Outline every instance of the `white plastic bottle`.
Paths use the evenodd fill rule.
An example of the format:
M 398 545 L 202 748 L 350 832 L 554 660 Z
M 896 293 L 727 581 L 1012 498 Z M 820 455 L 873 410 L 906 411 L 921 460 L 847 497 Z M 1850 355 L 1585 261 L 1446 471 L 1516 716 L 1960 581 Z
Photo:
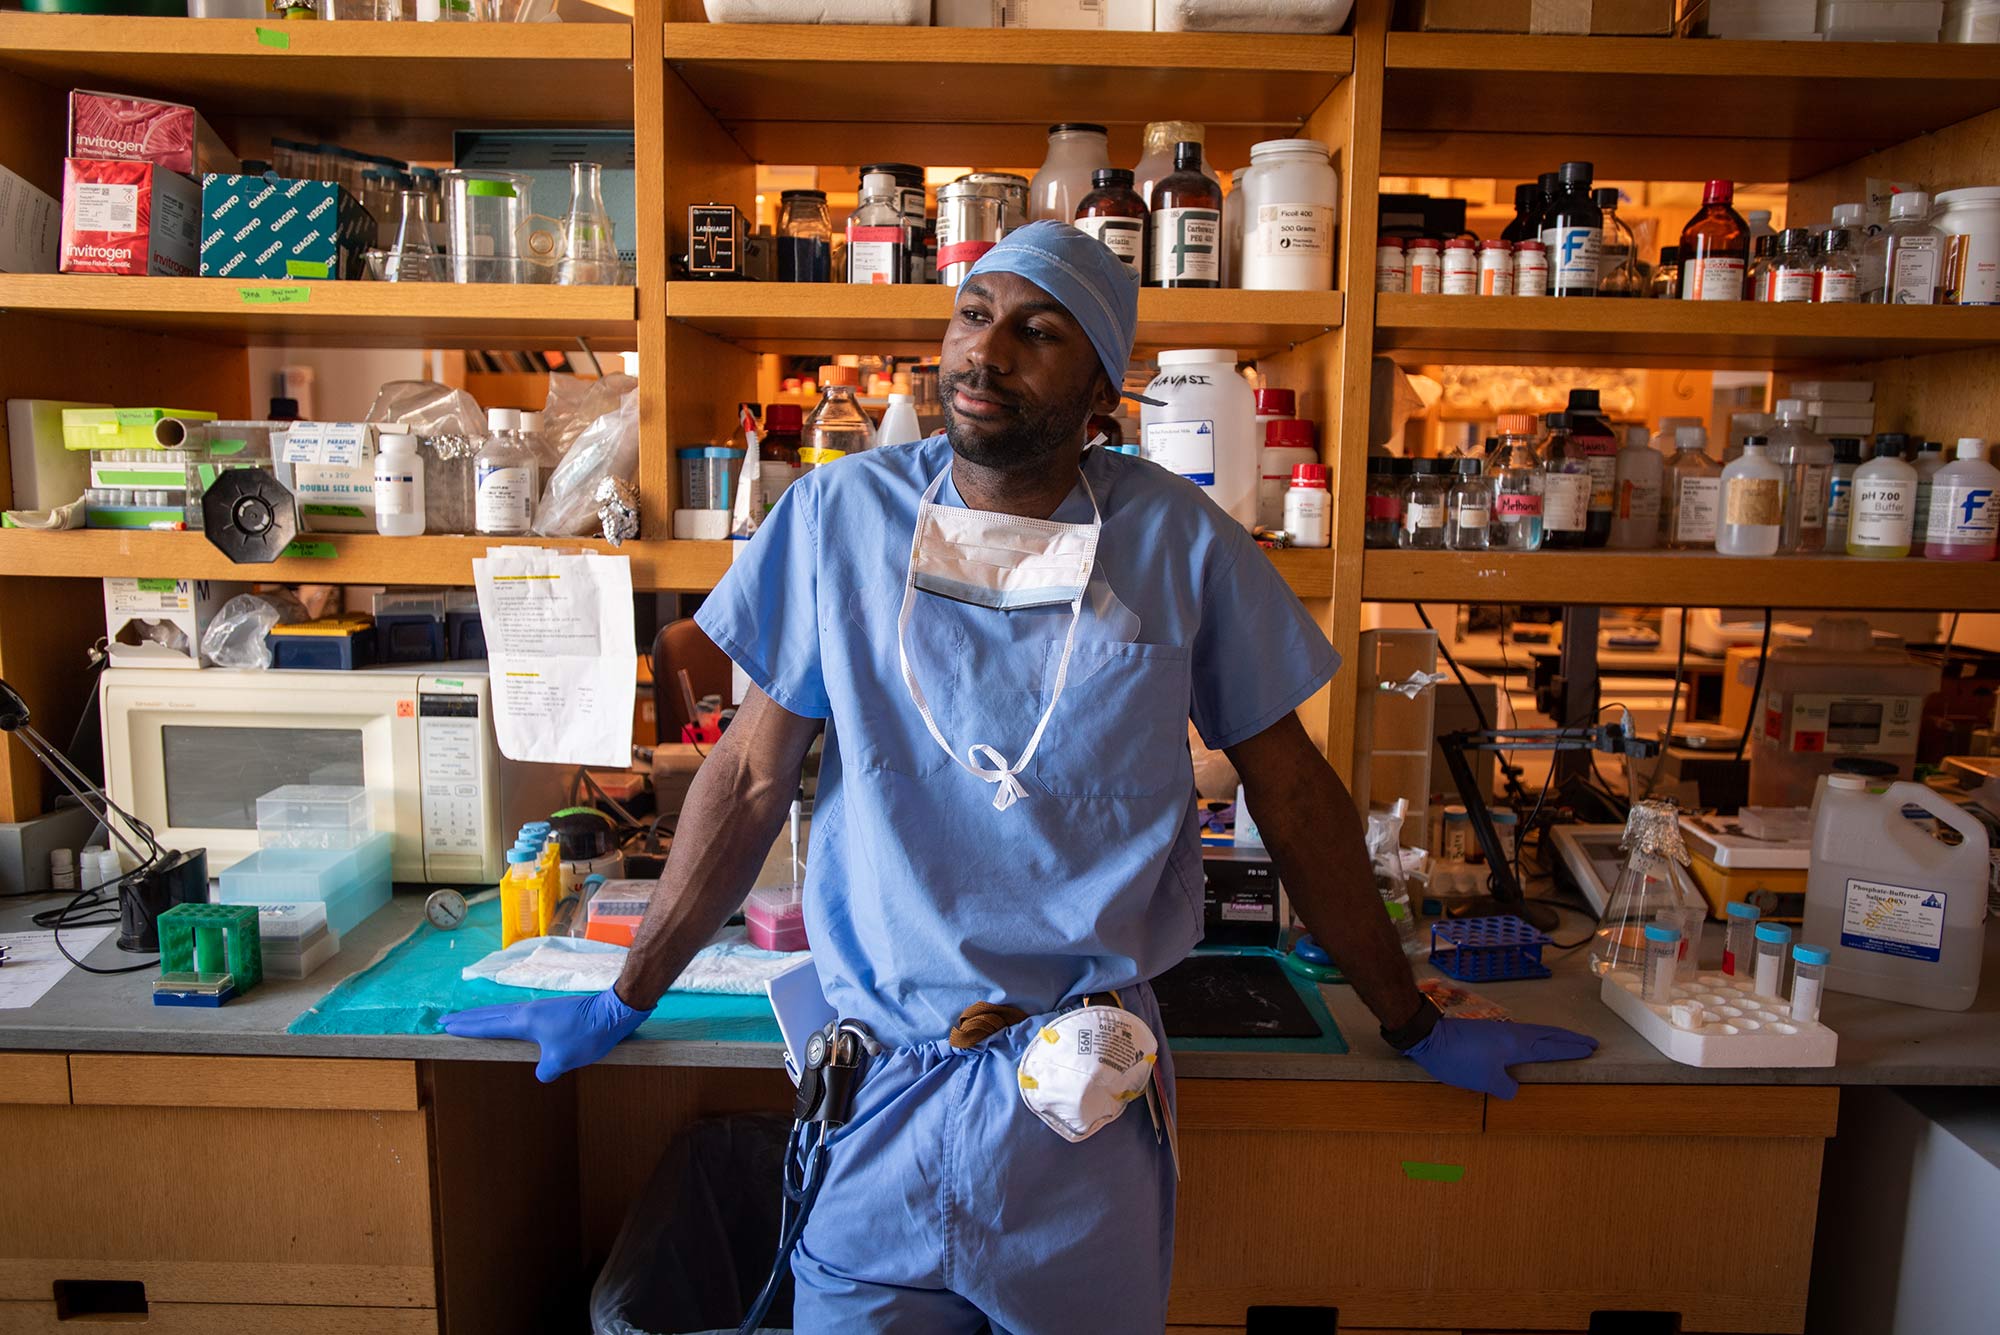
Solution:
M 1251 389 L 1236 370 L 1236 353 L 1227 349 L 1164 350 L 1156 356 L 1159 370 L 1145 392 L 1167 406 L 1142 405 L 1140 452 L 1146 458 L 1199 485 L 1246 529 L 1255 525 L 1259 454 L 1254 436 L 1255 403 Z
M 386 537 L 421 536 L 426 530 L 424 479 L 424 463 L 417 451 L 418 439 L 411 434 L 385 433 L 377 437 L 373 487 L 377 531 Z
M 1722 476 L 1722 509 L 1717 521 L 1716 552 L 1733 556 L 1771 556 L 1777 551 L 1784 512 L 1785 471 L 1766 457 L 1766 437 L 1752 436 L 1745 442 L 1742 455 L 1725 467 Z
M 1867 255 L 1879 261 L 1883 286 L 1863 296 L 1866 301 L 1894 304 L 1937 304 L 1943 280 L 1946 245 L 1943 233 L 1929 223 L 1930 196 L 1919 190 L 1895 194 L 1890 201 L 1890 223 L 1882 233 L 1870 239 Z
M 1249 290 L 1325 291 L 1331 288 L 1339 188 L 1327 145 L 1312 139 L 1279 139 L 1252 145 L 1252 171 L 1244 180 L 1240 213 L 1242 232 L 1241 264 L 1236 285 Z
M 1643 427 L 1633 427 L 1628 433 L 1627 444 L 1615 459 L 1615 494 L 1613 516 L 1607 547 L 1628 550 L 1649 549 L 1658 545 L 1660 538 L 1660 518 L 1665 459 L 1653 448 Z
M 1321 548 L 1330 546 L 1328 470 L 1324 464 L 1297 464 L 1284 502 L 1283 525 L 1295 546 Z
M 520 412 L 510 409 L 488 409 L 488 438 L 474 459 L 475 532 L 495 536 L 524 535 L 530 532 L 538 493 L 538 470 L 531 446 L 519 435 Z
M 874 436 L 874 447 L 879 448 L 889 445 L 905 444 L 921 439 L 921 428 L 914 408 L 912 394 L 892 392 L 887 397 L 887 406 Z
M 1899 441 L 1877 441 L 1876 457 L 1855 469 L 1848 497 L 1849 513 L 1846 549 L 1849 556 L 1882 559 L 1900 559 L 1910 556 L 1918 485 L 1916 468 L 1901 458 Z
M 1813 840 L 1802 935 L 1830 949 L 1826 986 L 1831 990 L 1942 1010 L 1966 1010 L 1977 995 L 1984 943 L 1989 847 L 1984 827 L 1971 814 L 1920 783 L 1896 782 L 1877 795 L 1856 775 L 1828 775 L 1813 804 Z M 1959 838 L 1949 845 L 1924 828 L 1931 823 L 1954 830 Z M 1922 824 L 1907 817 L 1906 806 L 1920 807 L 1932 820 Z
M 1986 461 L 1986 441 L 1969 437 L 1957 441 L 1956 461 L 1940 469 L 1931 481 L 1930 513 L 1923 553 L 1927 559 L 1961 561 L 1993 561 L 2000 527 L 2000 470 Z
M 543 412 L 523 410 L 521 414 L 520 433 L 534 454 L 543 477 L 547 477 L 561 461 L 561 456 L 553 439 L 542 428 Z

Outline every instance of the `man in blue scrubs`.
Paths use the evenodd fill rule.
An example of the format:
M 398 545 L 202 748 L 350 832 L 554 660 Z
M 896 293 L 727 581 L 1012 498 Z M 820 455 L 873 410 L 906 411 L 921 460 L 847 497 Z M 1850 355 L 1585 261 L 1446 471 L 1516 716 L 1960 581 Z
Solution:
M 1061 223 L 1034 223 L 987 252 L 959 289 L 939 368 L 946 434 L 822 466 L 792 486 L 696 618 L 756 686 L 692 786 L 659 894 L 615 989 L 447 1017 L 451 1033 L 538 1040 L 543 1080 L 598 1059 L 639 1026 L 689 959 L 741 904 L 784 821 L 808 746 L 826 729 L 804 912 L 826 998 L 878 1039 L 849 1122 L 830 1141 L 828 1176 L 793 1260 L 801 1332 L 1159 1332 L 1165 1323 L 1176 1169 L 1149 1115 L 1119 1116 L 1077 1140 L 1036 1113 L 1053 1096 L 1022 1061 L 1086 1001 L 1118 1005 L 1158 1036 L 1160 1020 L 1147 982 L 1184 958 L 1202 935 L 1203 880 L 1187 723 L 1234 762 L 1297 913 L 1336 959 L 1393 1044 L 1441 1081 L 1511 1097 L 1510 1063 L 1583 1057 L 1593 1040 L 1540 1026 L 1442 1019 L 1419 992 L 1375 887 L 1353 800 L 1294 715 L 1338 666 L 1328 642 L 1249 535 L 1195 486 L 1147 461 L 1090 447 L 1087 420 L 1115 408 L 1136 329 L 1137 285 L 1102 244 Z M 1170 1057 L 1160 1044 L 1160 1088 L 1171 1093 Z

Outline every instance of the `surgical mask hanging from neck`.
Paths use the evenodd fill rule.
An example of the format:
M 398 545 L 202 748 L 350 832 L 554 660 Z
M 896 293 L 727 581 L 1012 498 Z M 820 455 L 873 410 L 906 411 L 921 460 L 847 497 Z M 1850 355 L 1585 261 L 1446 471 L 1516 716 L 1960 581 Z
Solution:
M 996 786 L 993 808 L 1004 812 L 1027 793 L 1018 776 L 1029 764 L 1043 737 L 1065 685 L 1101 529 L 1101 515 L 1087 478 L 1082 482 L 1093 512 L 1089 524 L 1071 524 L 935 504 L 935 499 L 951 469 L 948 463 L 930 483 L 919 506 L 904 594 L 897 627 L 899 661 L 907 693 L 935 742 L 955 763 L 975 777 Z M 1019 758 L 1011 762 L 990 743 L 972 743 L 961 757 L 940 730 L 911 665 L 905 642 L 919 590 L 997 611 L 1069 605 L 1070 615 L 1050 700 Z

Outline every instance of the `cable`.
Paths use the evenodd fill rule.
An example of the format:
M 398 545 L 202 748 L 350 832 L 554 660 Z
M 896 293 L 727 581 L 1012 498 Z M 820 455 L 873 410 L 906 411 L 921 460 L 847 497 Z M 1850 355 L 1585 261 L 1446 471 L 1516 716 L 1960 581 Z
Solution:
M 754 1335 L 768 1311 L 785 1277 L 790 1274 L 790 1259 L 802 1236 L 807 1219 L 825 1178 L 825 1150 L 827 1130 L 824 1123 L 815 1123 L 812 1128 L 814 1138 L 810 1146 L 804 1146 L 804 1136 L 798 1128 L 794 1128 L 787 1148 L 781 1233 L 777 1255 L 771 1271 L 739 1327 L 738 1335 Z M 799 1181 L 793 1182 L 792 1171 L 803 1145 L 805 1150 Z
M 1761 691 L 1769 651 L 1772 632 L 1772 609 L 1767 606 L 1764 610 L 1764 625 L 1757 666 L 1744 727 L 1734 751 L 1734 759 L 1741 760 L 1759 713 Z
M 122 874 L 117 880 L 103 883 L 80 891 L 62 908 L 43 911 L 32 916 L 31 921 L 35 926 L 48 929 L 59 952 L 76 968 L 95 975 L 117 975 L 158 969 L 159 958 L 127 966 L 104 968 L 91 965 L 71 953 L 61 941 L 61 929 L 122 924 L 117 903 L 118 889 L 128 880 L 152 870 L 153 863 L 149 862 L 132 872 Z M 106 899 L 106 890 L 112 891 L 112 898 Z

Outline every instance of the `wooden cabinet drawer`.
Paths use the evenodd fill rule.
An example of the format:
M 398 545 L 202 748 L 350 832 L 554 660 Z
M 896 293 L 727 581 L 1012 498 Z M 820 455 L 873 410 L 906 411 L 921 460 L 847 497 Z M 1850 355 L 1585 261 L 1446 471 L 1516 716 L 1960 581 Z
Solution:
M 62 1105 L 70 1102 L 69 1072 L 65 1056 L 60 1053 L 20 1052 L 0 1052 L 0 1104 Z
M 80 1335 L 84 1332 L 104 1331 L 105 1335 L 140 1324 L 148 1335 L 213 1335 L 224 1331 L 255 1332 L 259 1335 L 438 1335 L 437 1313 L 428 1309 L 415 1309 L 148 1302 L 144 1316 L 107 1314 L 100 1317 L 72 1316 L 65 1320 L 54 1302 L 0 1302 L 0 1335 Z
M 419 1108 L 415 1062 L 406 1061 L 114 1054 L 73 1054 L 68 1058 L 71 1100 L 78 1105 L 413 1111 Z

